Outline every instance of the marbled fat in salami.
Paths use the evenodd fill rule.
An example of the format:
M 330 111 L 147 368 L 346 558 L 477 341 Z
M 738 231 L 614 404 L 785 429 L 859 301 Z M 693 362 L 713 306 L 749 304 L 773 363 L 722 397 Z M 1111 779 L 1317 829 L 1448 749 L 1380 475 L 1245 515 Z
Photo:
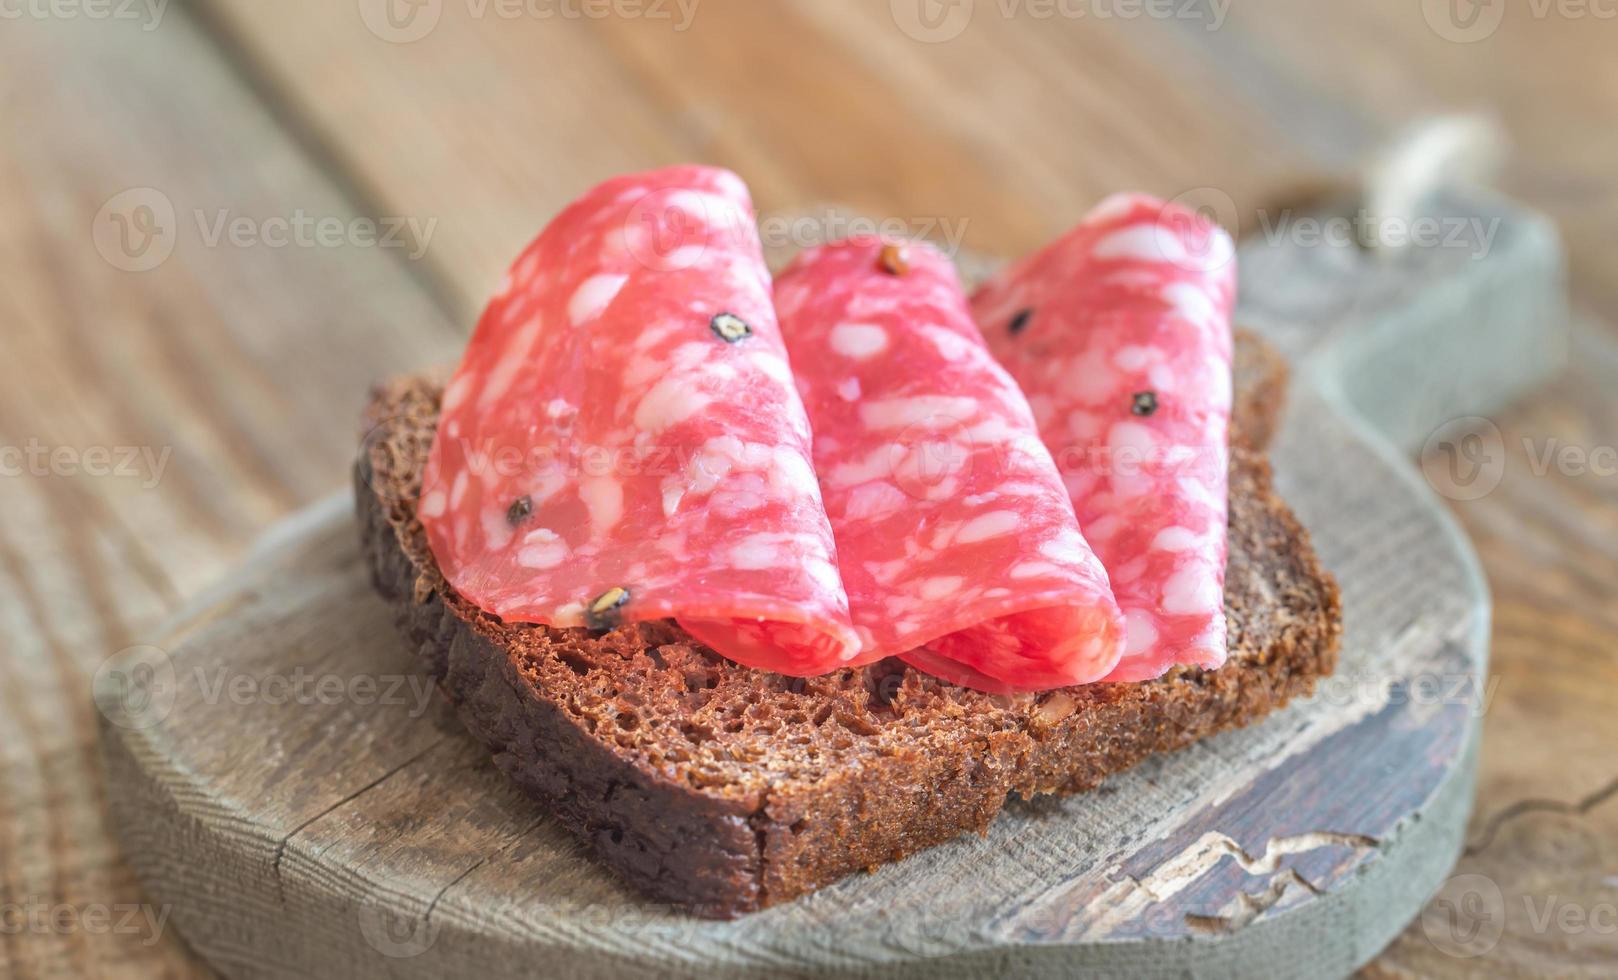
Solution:
M 973 311 L 990 347 L 1026 391 L 1045 441 L 1061 469 L 1081 525 L 1106 568 L 1128 626 L 1124 658 L 1107 680 L 1132 681 L 1157 677 L 1177 663 L 1219 667 L 1227 657 L 1223 589 L 1227 545 L 1228 433 L 1231 405 L 1232 312 L 1236 277 L 1234 250 L 1228 235 L 1189 210 L 1140 195 L 1119 195 L 1102 202 L 1074 231 L 990 281 L 973 298 Z
M 836 539 L 853 618 L 864 645 L 861 662 L 895 654 L 948 680 L 980 688 L 1033 690 L 1095 681 L 1112 670 L 1122 650 L 1122 620 L 1101 565 L 1086 542 L 1052 460 L 1042 443 L 1024 395 L 983 344 L 949 258 L 929 246 L 856 238 L 805 252 L 776 279 L 776 306 L 814 432 L 814 459 Z
M 576 627 L 672 617 L 721 653 L 752 666 L 803 676 L 832 670 L 859 651 L 811 458 L 810 430 L 779 333 L 748 191 L 733 173 L 704 167 L 682 166 L 609 180 L 564 210 L 520 256 L 480 322 L 445 396 L 418 509 L 436 559 L 451 586 L 476 605 L 507 620 Z

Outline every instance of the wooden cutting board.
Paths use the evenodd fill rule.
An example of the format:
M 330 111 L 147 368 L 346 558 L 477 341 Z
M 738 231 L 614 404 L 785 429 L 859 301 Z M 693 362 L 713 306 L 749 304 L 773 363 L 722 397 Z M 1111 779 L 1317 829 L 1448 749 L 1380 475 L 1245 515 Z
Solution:
M 1486 244 L 1383 255 L 1272 233 L 1243 246 L 1242 321 L 1279 343 L 1296 365 L 1291 405 L 1273 454 L 1278 481 L 1343 588 L 1346 630 L 1341 666 L 1318 694 L 1247 730 L 1225 734 L 1112 779 L 1101 790 L 1062 801 L 1013 802 L 984 837 L 970 836 L 735 922 L 702 921 L 643 901 L 599 866 L 538 806 L 511 788 L 432 691 L 366 580 L 347 499 L 332 499 L 273 529 L 233 575 L 179 613 L 151 641 L 112 660 L 96 677 L 111 805 L 128 859 L 188 942 L 230 977 L 693 976 L 837 974 L 932 976 L 1095 973 L 1176 976 L 1340 976 L 1367 960 L 1406 925 L 1443 881 L 1459 850 L 1473 792 L 1479 716 L 1484 707 L 1489 600 L 1474 557 L 1432 489 L 1463 495 L 1491 474 L 1460 416 L 1481 415 L 1555 367 L 1563 309 L 1560 247 L 1547 224 L 1500 201 L 1448 198 L 1434 203 L 1435 214 L 1500 222 Z M 1439 466 L 1425 482 L 1407 455 L 1426 441 Z

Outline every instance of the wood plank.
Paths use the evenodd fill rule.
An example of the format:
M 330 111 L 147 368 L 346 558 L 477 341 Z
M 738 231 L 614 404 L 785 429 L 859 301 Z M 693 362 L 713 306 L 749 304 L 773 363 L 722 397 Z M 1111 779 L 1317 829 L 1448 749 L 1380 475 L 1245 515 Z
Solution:
M 660 112 L 645 85 L 612 62 L 591 22 L 580 18 L 512 19 L 495 15 L 502 5 L 479 5 L 485 16 L 473 17 L 471 4 L 447 3 L 428 34 L 412 43 L 395 43 L 369 30 L 358 5 L 310 0 L 222 5 L 204 1 L 194 5 L 268 101 L 307 133 L 308 140 L 345 172 L 349 184 L 378 211 L 439 219 L 424 263 L 441 276 L 459 322 L 469 326 L 512 257 L 562 205 L 605 175 L 706 155 L 699 139 Z
M 431 31 L 412 44 L 391 44 L 370 34 L 353 6 L 305 0 L 270 7 L 247 0 L 198 0 L 272 92 L 307 123 L 384 208 L 445 217 L 430 254 L 469 323 L 508 260 L 562 203 L 604 175 L 690 157 L 733 167 L 750 180 L 761 211 L 778 211 L 829 200 L 919 226 L 964 225 L 973 247 L 1012 254 L 1032 247 L 1119 186 L 1141 186 L 1170 196 L 1209 184 L 1244 202 L 1302 163 L 1279 131 L 1227 103 L 1168 29 L 1123 33 L 1098 20 L 1036 25 L 985 14 L 949 44 L 924 44 L 901 32 L 886 5 L 854 2 L 703 0 L 685 31 L 665 20 L 619 16 L 598 20 L 497 16 L 481 4 L 445 3 Z
M 88 691 L 101 660 L 135 642 L 187 593 L 206 586 L 268 521 L 340 484 L 364 387 L 378 377 L 444 357 L 458 344 L 456 332 L 395 256 L 360 247 L 244 247 L 209 242 L 195 215 L 264 218 L 295 212 L 346 219 L 353 211 L 282 133 L 181 10 L 169 10 L 159 30 L 145 32 L 137 21 L 61 17 L 11 20 L 0 34 L 0 128 L 9 150 L 0 161 L 0 256 L 9 272 L 0 300 L 8 356 L 0 359 L 0 445 L 8 451 L 0 491 L 0 625 L 7 637 L 0 669 L 0 903 L 45 915 L 64 905 L 71 922 L 0 930 L 0 973 L 9 976 L 190 976 L 210 973 L 177 941 L 166 911 L 144 899 L 111 837 Z M 100 210 L 115 194 L 154 188 L 120 200 L 126 220 L 143 204 L 172 205 L 173 253 L 149 272 L 125 271 L 162 253 L 162 236 L 147 253 L 103 252 L 118 229 Z M 96 918 L 127 907 L 163 920 L 116 930 Z
M 265 221 L 298 214 L 345 221 L 353 215 L 327 182 L 307 166 L 199 37 L 180 20 L 128 51 L 115 36 L 117 21 L 98 31 L 73 21 L 31 23 L 6 38 L 14 92 L 6 101 L 15 139 L 10 257 L 24 273 L 8 293 L 11 350 L 1 386 L 20 417 L 12 427 L 59 445 L 127 444 L 173 454 L 154 479 L 84 481 L 129 527 L 166 544 L 158 558 L 177 593 L 192 592 L 208 583 L 206 560 L 221 544 L 239 548 L 268 520 L 339 485 L 355 413 L 368 384 L 384 373 L 404 371 L 455 350 L 458 334 L 387 251 L 356 246 L 238 246 L 208 241 L 214 221 L 245 218 L 270 235 Z M 116 194 L 144 186 L 174 210 L 179 235 L 171 257 L 150 272 L 127 273 L 101 259 L 88 232 L 100 206 Z
M 1598 328 L 1576 337 L 1572 369 L 1542 394 L 1495 418 L 1502 453 L 1498 487 L 1477 499 L 1452 503 L 1484 560 L 1496 598 L 1491 688 L 1486 706 L 1483 779 L 1466 852 L 1437 903 L 1388 950 L 1372 976 L 1459 975 L 1476 966 L 1519 975 L 1597 975 L 1618 958 L 1618 877 L 1618 769 L 1610 748 L 1618 742 L 1618 721 L 1613 692 L 1618 689 L 1618 610 L 1612 601 L 1618 552 L 1618 410 L 1611 396 L 1618 382 L 1618 347 Z M 1539 468 L 1543 452 L 1583 452 L 1588 464 Z M 1479 929 L 1476 948 L 1454 941 L 1474 925 Z M 1451 951 L 1477 951 L 1489 946 L 1486 959 L 1456 958 Z M 1447 912 L 1469 908 L 1475 910 L 1452 924 Z
M 503 260 L 567 192 L 602 174 L 691 155 L 738 167 L 754 182 L 768 210 L 838 197 L 869 213 L 968 219 L 976 247 L 1012 254 L 1032 246 L 1097 195 L 1124 185 L 1166 192 L 1216 186 L 1246 214 L 1302 166 L 1337 172 L 1409 120 L 1434 111 L 1483 104 L 1497 109 L 1522 146 L 1507 186 L 1567 225 L 1577 283 L 1609 319 L 1618 318 L 1618 289 L 1603 271 L 1618 259 L 1610 234 L 1618 205 L 1602 188 L 1618 157 L 1618 135 L 1584 121 L 1618 113 L 1618 79 L 1608 54 L 1612 23 L 1595 17 L 1513 12 L 1492 36 L 1477 44 L 1455 43 L 1404 0 L 1347 5 L 1321 0 L 1233 4 L 1215 31 L 1209 16 L 1164 20 L 1004 15 L 987 5 L 948 43 L 926 44 L 906 35 L 881 3 L 704 1 L 682 33 L 671 22 L 619 16 L 599 21 L 496 17 L 481 5 L 447 3 L 430 34 L 411 45 L 378 41 L 350 7 L 309 2 L 272 9 L 246 0 L 201 0 L 290 103 L 306 113 L 365 183 L 393 206 L 456 216 L 463 238 L 444 238 L 447 276 L 470 309 Z M 447 132 L 491 162 L 467 164 L 468 154 L 405 152 L 444 143 Z M 533 160 L 532 177 L 512 176 L 509 159 Z M 535 201 L 534 214 L 509 205 L 513 199 Z M 493 65 L 508 85 L 487 84 Z M 623 132 L 661 136 L 638 143 Z M 561 85 L 561 98 L 534 100 Z
M 1322 0 L 1259 0 L 1232 5 L 1228 27 L 1197 40 L 1223 67 L 1227 89 L 1268 110 L 1282 122 L 1299 124 L 1314 132 L 1310 117 L 1329 119 L 1337 129 L 1355 128 L 1371 141 L 1382 138 L 1415 119 L 1434 112 L 1481 107 L 1497 114 L 1518 146 L 1504 185 L 1509 192 L 1552 215 L 1563 228 L 1571 250 L 1574 288 L 1608 324 L 1618 324 L 1618 283 L 1610 273 L 1618 262 L 1618 241 L 1610 232 L 1618 216 L 1618 199 L 1610 191 L 1610 175 L 1618 165 L 1618 129 L 1590 122 L 1618 117 L 1618 64 L 1611 57 L 1618 21 L 1597 16 L 1602 4 L 1480 4 L 1475 7 L 1505 13 L 1494 32 L 1475 43 L 1457 43 L 1439 15 L 1445 5 L 1389 0 L 1345 4 Z M 1303 98 L 1286 96 L 1302 87 Z
M 139 975 L 140 969 L 167 970 L 188 962 L 172 941 L 154 947 L 144 943 L 161 938 L 145 915 L 166 918 L 161 908 L 145 900 L 112 840 L 106 818 L 104 786 L 94 752 L 94 712 L 86 697 L 89 676 L 81 655 L 86 651 L 114 649 L 129 640 L 127 621 L 160 615 L 166 597 L 145 585 L 115 538 L 83 522 L 56 480 L 0 480 L 0 587 L 10 599 L 0 605 L 0 630 L 5 630 L 5 682 L 0 685 L 0 902 L 8 908 L 7 928 L 0 940 L 0 974 Z M 115 935 L 55 929 L 43 918 L 59 905 L 69 906 L 69 927 L 104 907 L 139 912 L 137 930 Z M 27 916 L 27 926 L 19 932 L 12 916 Z M 86 588 L 73 580 L 83 572 Z

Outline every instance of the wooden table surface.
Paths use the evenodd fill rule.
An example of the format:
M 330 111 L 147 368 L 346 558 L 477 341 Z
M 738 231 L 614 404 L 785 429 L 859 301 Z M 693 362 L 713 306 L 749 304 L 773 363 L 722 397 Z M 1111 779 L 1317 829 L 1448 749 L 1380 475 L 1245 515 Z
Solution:
M 363 390 L 376 378 L 453 357 L 504 263 L 570 196 L 611 173 L 694 158 L 728 165 L 747 176 L 763 211 L 832 200 L 921 229 L 957 233 L 976 251 L 1015 253 L 1042 243 L 1108 190 L 1218 188 L 1248 217 L 1285 189 L 1333 174 L 1424 112 L 1490 107 L 1518 142 L 1506 188 L 1560 220 L 1572 254 L 1574 296 L 1591 315 L 1568 374 L 1494 419 L 1509 455 L 1499 487 L 1454 509 L 1479 546 L 1497 602 L 1481 793 L 1456 885 L 1369 969 L 1370 976 L 1611 975 L 1618 952 L 1618 398 L 1618 140 L 1618 3 L 1280 0 L 788 0 L 204 0 L 29 3 L 7 4 L 0 25 L 0 324 L 0 976 L 199 976 L 208 972 L 143 898 L 111 840 L 103 803 L 89 686 L 96 667 L 225 570 L 268 522 L 343 486 Z M 1476 899 L 1503 935 L 1484 959 L 1445 953 L 1447 913 Z

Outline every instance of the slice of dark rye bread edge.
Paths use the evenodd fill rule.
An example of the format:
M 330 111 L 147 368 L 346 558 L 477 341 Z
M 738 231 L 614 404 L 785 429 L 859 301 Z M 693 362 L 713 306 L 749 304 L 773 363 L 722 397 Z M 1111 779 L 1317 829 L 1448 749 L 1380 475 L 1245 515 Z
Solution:
M 1244 725 L 1309 691 L 1335 664 L 1341 629 L 1338 591 L 1293 515 L 1272 490 L 1270 469 L 1250 437 L 1267 440 L 1284 390 L 1285 364 L 1248 337 L 1239 346 L 1226 600 L 1231 656 L 1220 671 L 1180 668 L 1153 682 L 1080 687 L 1013 697 L 985 695 L 941 683 L 893 661 L 800 680 L 742 667 L 722 659 L 667 622 L 630 624 L 605 633 L 504 623 L 458 598 L 439 574 L 414 513 L 422 466 L 436 426 L 440 384 L 429 378 L 400 379 L 374 391 L 356 475 L 358 521 L 375 586 L 391 605 L 399 628 L 454 705 L 464 726 L 490 749 L 499 768 L 540 800 L 607 865 L 649 897 L 703 916 L 727 918 L 794 898 L 864 868 L 872 868 L 989 825 L 1009 796 L 1082 792 L 1154 753 L 1174 750 L 1223 729 Z

